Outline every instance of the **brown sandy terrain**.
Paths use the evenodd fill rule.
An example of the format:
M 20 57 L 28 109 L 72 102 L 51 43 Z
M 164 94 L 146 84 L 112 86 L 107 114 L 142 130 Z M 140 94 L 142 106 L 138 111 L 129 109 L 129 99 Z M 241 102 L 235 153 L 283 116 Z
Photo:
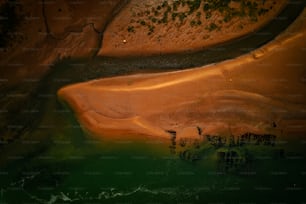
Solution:
M 0 99 L 1 108 L 0 113 L 0 133 L 1 131 L 0 145 L 5 141 L 14 141 L 27 127 L 31 127 L 41 118 L 32 114 L 21 119 L 25 109 L 42 104 L 39 99 L 35 96 L 41 84 L 41 79 L 47 75 L 56 64 L 70 58 L 75 59 L 81 59 L 85 61 L 90 61 L 101 47 L 101 41 L 104 31 L 107 26 L 127 2 L 127 0 L 93 0 L 89 2 L 83 1 L 57 0 L 29 0 L 25 1 L 19 0 L 5 0 L 0 2 L 0 92 L 2 96 Z M 38 113 L 36 106 L 34 112 Z M 52 96 L 56 97 L 53 92 Z
M 211 1 L 214 2 L 220 2 L 217 9 L 213 3 L 209 4 L 207 0 L 193 0 L 189 7 L 187 1 L 183 0 L 166 1 L 162 0 L 131 0 L 130 2 L 114 20 L 109 26 L 105 33 L 103 41 L 103 47 L 98 54 L 101 56 L 120 56 L 143 55 L 173 53 L 178 52 L 194 50 L 198 50 L 240 37 L 255 31 L 270 21 L 283 9 L 288 0 L 274 0 L 258 1 L 254 0 L 242 1 L 231 1 L 228 6 L 222 6 L 222 1 Z M 199 8 L 189 11 L 196 6 Z M 175 2 L 182 2 L 174 6 Z
M 306 9 L 300 17 L 284 32 L 271 42 L 249 54 L 230 60 L 213 65 L 206 66 L 190 70 L 166 73 L 138 75 L 101 79 L 68 86 L 59 90 L 58 96 L 72 107 L 79 121 L 83 125 L 84 129 L 100 137 L 123 138 L 128 135 L 147 135 L 157 137 L 169 138 L 169 130 L 176 131 L 178 137 L 193 137 L 199 128 L 206 134 L 217 135 L 237 135 L 249 132 L 260 134 L 293 134 L 306 132 L 306 63 L 305 59 L 306 45 Z
M 98 32 L 103 32 L 109 21 L 111 20 L 116 8 L 119 4 L 124 4 L 125 0 L 108 0 L 106 1 L 94 0 L 89 3 L 84 1 L 62 1 L 58 0 L 52 1 L 45 1 L 30 0 L 26 1 L 16 1 L 16 7 L 14 10 L 16 16 L 19 20 L 14 29 L 10 34 L 13 38 L 8 45 L 0 49 L 0 88 L 16 85 L 22 80 L 36 81 L 49 70 L 51 65 L 57 61 L 66 58 L 76 58 L 80 57 L 85 58 L 91 58 L 100 48 L 100 40 L 101 36 Z M 4 17 L 3 21 L 8 20 Z M 8 3 L 13 5 L 15 3 Z

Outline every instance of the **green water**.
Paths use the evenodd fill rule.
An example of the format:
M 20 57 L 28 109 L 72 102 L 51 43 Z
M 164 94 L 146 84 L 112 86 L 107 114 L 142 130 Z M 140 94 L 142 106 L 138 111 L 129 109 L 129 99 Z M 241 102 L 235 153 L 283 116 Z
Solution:
M 207 141 L 200 144 L 199 148 L 189 146 L 184 149 L 177 149 L 176 153 L 170 152 L 171 141 L 158 141 L 151 139 L 141 141 L 127 140 L 108 141 L 90 136 L 83 132 L 70 111 L 61 105 L 55 100 L 50 100 L 45 107 L 50 111 L 45 112 L 38 129 L 27 133 L 22 139 L 23 143 L 10 144 L 11 151 L 7 151 L 9 163 L 0 173 L 1 185 L 0 201 L 4 203 L 209 203 L 213 202 L 230 203 L 284 203 L 301 203 L 305 201 L 306 167 L 305 157 L 306 153 L 306 141 L 295 137 L 283 143 L 278 141 L 284 141 L 277 137 L 275 146 L 261 144 L 257 145 L 252 144 L 233 147 L 226 145 L 222 147 L 216 147 Z M 244 161 L 237 163 L 220 159 L 217 153 L 236 151 Z M 192 160 L 178 156 L 185 150 L 199 156 L 199 160 Z M 52 111 L 55 107 L 57 111 Z
M 21 137 L 15 142 L 5 146 L 1 153 L 2 163 L 0 173 L 0 203 L 163 203 L 208 203 L 212 202 L 233 203 L 245 202 L 252 203 L 277 203 L 281 202 L 296 203 L 301 203 L 305 201 L 304 197 L 306 184 L 306 142 L 295 135 L 286 143 L 273 146 L 259 145 L 247 145 L 240 147 L 231 147 L 227 146 L 218 148 L 208 142 L 201 143 L 199 149 L 192 147 L 185 148 L 199 159 L 193 160 L 180 157 L 180 150 L 173 154 L 170 147 L 173 141 L 158 141 L 152 140 L 134 141 L 124 140 L 111 142 L 95 138 L 84 133 L 71 112 L 56 100 L 55 91 L 63 85 L 57 80 L 53 81 L 49 80 L 47 84 L 42 86 L 41 93 L 53 93 L 52 97 L 42 99 L 38 105 L 43 111 L 39 112 L 40 118 L 35 121 L 36 126 L 25 131 Z M 227 162 L 217 157 L 220 151 L 227 152 L 232 150 L 238 153 L 244 159 L 249 158 L 250 162 L 241 162 L 236 165 L 229 162 L 229 169 L 225 168 Z M 66 74 L 61 74 L 62 80 Z
M 290 18 L 281 18 L 267 28 L 268 36 L 263 34 L 265 30 L 249 37 L 239 40 L 233 44 L 223 45 L 222 49 L 212 49 L 208 51 L 196 53 L 186 53 L 182 55 L 156 56 L 141 59 L 137 58 L 122 59 L 106 58 L 84 59 L 65 59 L 56 63 L 50 72 L 41 81 L 31 84 L 23 82 L 16 88 L 16 92 L 34 90 L 32 95 L 18 105 L 26 110 L 38 110 L 36 111 L 20 111 L 12 112 L 7 121 L 14 121 L 27 127 L 17 132 L 18 137 L 15 141 L 1 147 L 0 164 L 0 203 L 300 203 L 306 203 L 305 193 L 306 189 L 306 141 L 303 134 L 286 135 L 288 139 L 283 143 L 282 135 L 278 135 L 276 145 L 248 145 L 231 147 L 227 145 L 217 148 L 208 141 L 201 143 L 199 147 L 190 146 L 179 148 L 173 154 L 172 141 L 157 141 L 153 139 L 146 139 L 139 141 L 126 140 L 110 141 L 95 138 L 84 133 L 70 110 L 57 100 L 56 92 L 60 87 L 69 84 L 96 78 L 147 72 L 156 72 L 174 70 L 197 66 L 238 56 L 261 45 L 269 40 L 293 21 L 303 7 L 293 3 L 290 10 L 285 8 L 284 15 L 291 13 Z M 237 157 L 223 159 L 220 155 L 234 152 Z
M 0 203 L 217 203 L 302 203 L 306 200 L 304 196 L 306 188 L 306 142 L 302 135 L 288 135 L 289 140 L 284 143 L 278 143 L 274 146 L 264 145 L 246 145 L 239 147 L 231 147 L 227 145 L 222 147 L 216 147 L 208 141 L 201 143 L 199 148 L 191 146 L 176 149 L 175 155 L 171 149 L 172 141 L 157 141 L 153 139 L 146 139 L 139 141 L 126 140 L 108 141 L 90 136 L 84 133 L 70 110 L 58 101 L 56 97 L 56 90 L 68 82 L 64 79 L 72 79 L 82 73 L 75 67 L 73 75 L 68 71 L 73 68 L 64 63 L 57 66 L 56 72 L 50 74 L 39 86 L 38 95 L 43 93 L 46 97 L 35 97 L 29 101 L 30 106 L 41 110 L 34 121 L 35 126 L 25 130 L 18 140 L 3 147 L 1 154 L 0 187 Z M 219 153 L 234 151 L 243 161 L 236 163 L 230 159 L 220 159 Z M 26 123 L 28 118 L 34 118 L 27 115 L 31 112 L 20 116 Z M 283 136 L 279 135 L 276 141 L 282 141 Z M 184 157 L 180 156 L 184 151 L 188 152 Z M 91 63 L 83 65 L 90 67 Z

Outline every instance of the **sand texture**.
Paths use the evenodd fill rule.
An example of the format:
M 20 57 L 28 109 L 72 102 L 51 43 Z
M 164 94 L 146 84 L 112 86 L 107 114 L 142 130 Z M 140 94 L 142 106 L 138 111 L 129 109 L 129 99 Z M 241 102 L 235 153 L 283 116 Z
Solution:
M 146 0 L 131 0 L 130 2 L 114 20 L 108 27 L 104 35 L 103 44 L 103 48 L 99 51 L 98 55 L 103 56 L 128 56 L 172 53 L 199 50 L 243 36 L 253 32 L 257 30 L 272 20 L 287 4 L 287 0 L 274 0 L 258 1 L 254 0 L 244 1 L 231 1 L 228 5 L 223 1 L 195 0 L 188 4 L 187 0 L 170 1 L 158 0 L 154 1 Z
M 58 97 L 70 105 L 84 129 L 100 137 L 123 137 L 127 135 L 145 135 L 168 138 L 172 131 L 176 132 L 177 137 L 193 137 L 200 128 L 202 134 L 218 135 L 223 134 L 242 134 L 246 132 L 252 132 L 260 134 L 302 133 L 306 131 L 306 62 L 305 58 L 306 46 L 306 9 L 298 19 L 285 31 L 274 40 L 253 52 L 235 59 L 222 62 L 214 65 L 210 65 L 189 70 L 156 74 L 146 74 L 100 79 L 68 86 L 59 90 Z

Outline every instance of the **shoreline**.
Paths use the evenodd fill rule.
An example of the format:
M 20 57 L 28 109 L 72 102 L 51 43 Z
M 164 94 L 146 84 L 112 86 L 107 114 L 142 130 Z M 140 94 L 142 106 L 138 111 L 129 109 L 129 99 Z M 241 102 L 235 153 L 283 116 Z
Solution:
M 253 52 L 234 59 L 190 70 L 163 73 L 126 76 L 102 79 L 66 86 L 59 90 L 58 97 L 68 103 L 74 111 L 80 123 L 88 130 L 96 135 L 119 136 L 117 131 L 128 131 L 136 135 L 143 134 L 160 137 L 169 138 L 168 130 L 177 130 L 178 134 L 192 128 L 201 127 L 206 134 L 226 134 L 230 132 L 235 135 L 251 132 L 258 134 L 268 134 L 283 131 L 294 131 L 290 125 L 293 120 L 303 128 L 304 120 L 303 104 L 306 104 L 306 100 L 301 91 L 306 88 L 300 79 L 306 72 L 300 68 L 287 69 L 286 64 L 299 63 L 303 64 L 303 54 L 299 46 L 305 43 L 306 25 L 305 19 L 306 9 L 295 22 L 274 40 Z M 271 128 L 272 123 L 276 123 L 280 128 Z M 283 76 L 287 77 L 285 85 L 281 80 Z M 275 66 L 268 66 L 271 61 L 275 62 Z M 295 55 L 289 55 L 294 49 Z M 201 86 L 203 81 L 206 86 Z

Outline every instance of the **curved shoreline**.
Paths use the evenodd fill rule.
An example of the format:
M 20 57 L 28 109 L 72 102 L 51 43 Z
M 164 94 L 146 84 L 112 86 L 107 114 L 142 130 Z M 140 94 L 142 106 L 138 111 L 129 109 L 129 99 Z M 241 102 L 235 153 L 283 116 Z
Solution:
M 11 121 L 3 125 L 8 125 L 14 121 L 22 121 L 21 123 L 26 130 L 30 129 L 31 131 L 36 128 L 36 124 L 43 118 L 44 108 L 51 103 L 57 103 L 56 94 L 57 90 L 70 84 L 81 82 L 98 78 L 103 78 L 127 75 L 138 73 L 149 73 L 183 70 L 201 66 L 236 57 L 246 53 L 273 39 L 276 35 L 287 27 L 300 13 L 305 2 L 295 2 L 295 4 L 291 4 L 280 14 L 275 23 L 268 25 L 263 29 L 252 35 L 231 43 L 195 53 L 184 53 L 169 55 L 159 55 L 139 58 L 139 57 L 120 58 L 110 57 L 94 57 L 92 60 L 86 57 L 78 58 L 73 57 L 69 58 L 64 58 L 52 65 L 46 75 L 31 86 L 26 81 L 17 86 L 13 89 L 2 89 L 7 95 L 12 94 L 19 90 L 25 93 L 31 93 L 28 97 L 23 100 L 16 99 L 11 106 L 17 110 L 20 103 L 25 104 L 25 109 L 34 109 L 41 110 L 36 114 L 20 114 L 13 116 L 6 113 L 2 114 L 3 117 L 9 117 Z M 11 137 L 11 131 L 4 129 L 3 132 L 8 134 L 9 141 L 14 140 L 24 134 L 24 130 L 19 130 Z M 55 96 L 51 99 L 39 97 L 42 94 Z M 4 97 L 2 103 L 4 107 L 8 106 L 5 103 L 10 97 Z M 235 50 L 232 52 L 227 52 L 226 49 Z M 263 34 L 268 32 L 269 36 Z M 38 98 L 43 100 L 36 100 Z
M 169 138 L 168 130 L 183 131 L 192 127 L 204 127 L 205 134 L 229 134 L 229 130 L 233 135 L 249 132 L 265 134 L 280 130 L 271 130 L 268 126 L 275 122 L 286 131 L 290 131 L 290 123 L 297 120 L 302 124 L 306 123 L 306 116 L 301 109 L 306 103 L 306 99 L 302 92 L 306 87 L 300 78 L 306 73 L 302 66 L 295 66 L 288 70 L 287 64 L 304 64 L 304 54 L 300 46 L 305 43 L 306 28 L 305 9 L 298 19 L 284 32 L 273 41 L 249 54 L 213 65 L 201 67 L 196 69 L 165 73 L 127 76 L 96 80 L 68 86 L 59 90 L 58 97 L 68 102 L 75 112 L 78 119 L 85 129 L 96 135 L 113 136 L 119 136 L 127 133 L 148 135 Z M 285 75 L 287 83 L 283 84 L 281 80 Z M 290 94 L 297 95 L 291 100 Z M 273 62 L 273 66 L 267 66 Z M 301 131 L 305 131 L 302 126 Z
M 239 38 L 232 41 L 221 43 L 215 46 L 196 51 L 189 51 L 172 54 L 145 55 L 140 57 L 138 56 L 96 56 L 94 60 L 98 63 L 102 62 L 103 67 L 110 63 L 115 65 L 114 69 L 120 66 L 128 67 L 129 70 L 137 69 L 138 72 L 146 71 L 147 67 L 151 72 L 161 72 L 173 70 L 179 70 L 202 66 L 205 65 L 218 62 L 236 57 L 247 53 L 256 49 L 272 40 L 283 31 L 297 18 L 304 8 L 303 3 L 300 1 L 295 3 L 291 2 L 285 7 L 277 17 L 257 31 L 248 35 Z M 226 50 L 234 50 L 233 52 L 229 52 Z M 121 75 L 130 74 L 128 73 L 122 73 Z M 148 67 L 149 63 L 150 67 Z

